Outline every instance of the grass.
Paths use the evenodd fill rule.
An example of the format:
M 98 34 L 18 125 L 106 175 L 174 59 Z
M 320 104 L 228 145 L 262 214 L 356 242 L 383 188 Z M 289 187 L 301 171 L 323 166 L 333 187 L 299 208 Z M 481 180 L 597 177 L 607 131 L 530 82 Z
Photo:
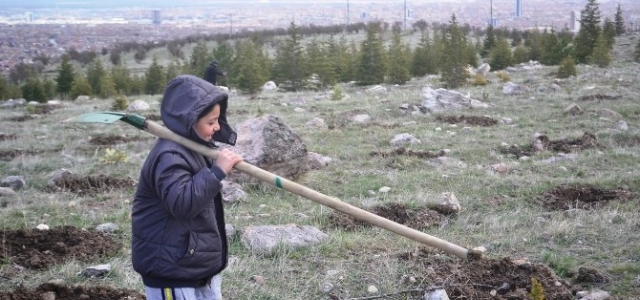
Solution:
M 444 192 L 453 192 L 462 205 L 462 212 L 450 219 L 447 227 L 426 229 L 426 233 L 466 247 L 485 246 L 488 250 L 486 256 L 520 258 L 549 265 L 561 276 L 567 276 L 582 266 L 594 267 L 616 279 L 601 287 L 622 299 L 640 293 L 640 239 L 636 233 L 640 228 L 640 211 L 637 193 L 628 203 L 612 202 L 597 210 L 548 211 L 540 205 L 540 194 L 560 184 L 589 184 L 606 188 L 624 187 L 640 194 L 638 161 L 640 156 L 640 105 L 635 97 L 640 87 L 626 82 L 636 78 L 634 67 L 628 63 L 630 50 L 618 45 L 613 68 L 601 69 L 579 65 L 577 78 L 562 80 L 560 92 L 537 92 L 538 85 L 549 86 L 554 79 L 547 76 L 556 67 L 545 67 L 536 71 L 509 74 L 513 82 L 523 83 L 534 77 L 530 94 L 519 96 L 502 96 L 502 84 L 490 73 L 488 86 L 465 86 L 458 91 L 490 104 L 490 108 L 451 112 L 445 114 L 487 116 L 497 119 L 510 118 L 514 123 L 483 127 L 472 126 L 471 133 L 462 133 L 462 123 L 455 126 L 437 121 L 433 114 L 402 116 L 398 108 L 403 104 L 421 104 L 420 88 L 431 83 L 425 78 L 415 78 L 405 86 L 388 86 L 388 94 L 372 95 L 363 91 L 367 88 L 341 84 L 340 89 L 349 98 L 330 100 L 329 92 L 265 93 L 254 99 L 241 95 L 231 97 L 230 121 L 235 124 L 263 113 L 276 115 L 300 135 L 309 150 L 333 158 L 332 163 L 325 169 L 311 171 L 296 181 L 306 186 L 360 207 L 371 201 L 382 203 L 398 202 L 417 205 L 433 201 Z M 6 118 L 27 113 L 23 108 L 0 110 L 3 134 L 17 134 L 18 139 L 0 141 L 0 151 L 23 149 L 42 150 L 44 154 L 19 156 L 10 160 L 0 160 L 1 175 L 23 175 L 27 182 L 26 188 L 18 192 L 21 197 L 0 210 L 0 229 L 33 228 L 42 222 L 52 226 L 72 225 L 85 228 L 108 222 L 119 224 L 117 236 L 124 246 L 119 256 L 106 258 L 95 263 L 112 263 L 113 270 L 99 283 L 142 291 L 141 278 L 132 270 L 129 254 L 130 221 L 129 214 L 134 190 L 117 190 L 93 196 L 46 192 L 44 188 L 54 170 L 65 168 L 80 176 L 102 174 L 119 178 L 137 178 L 139 170 L 153 142 L 151 138 L 109 147 L 127 154 L 128 161 L 115 164 L 100 163 L 106 148 L 89 145 L 89 136 L 108 135 L 149 136 L 126 125 L 62 124 L 61 120 L 90 111 L 110 110 L 111 100 L 95 100 L 85 104 L 71 103 L 33 120 L 13 123 Z M 373 284 L 383 293 L 398 291 L 408 267 L 394 256 L 423 246 L 384 230 L 370 227 L 353 232 L 328 229 L 330 209 L 282 190 L 270 187 L 245 188 L 248 194 L 246 201 L 226 207 L 227 221 L 238 229 L 253 225 L 297 223 L 319 227 L 330 236 L 320 245 L 298 249 L 280 248 L 270 255 L 251 254 L 237 238 L 232 241 L 230 267 L 224 274 L 223 292 L 231 299 L 325 299 L 321 286 L 327 282 L 355 297 L 366 295 L 368 286 Z M 553 139 L 576 139 L 586 132 L 594 133 L 603 147 L 579 152 L 576 161 L 542 162 L 556 153 L 539 153 L 524 161 L 499 152 L 500 143 L 529 145 L 537 131 Z M 370 152 L 392 152 L 391 138 L 400 133 L 408 133 L 423 141 L 410 147 L 415 151 L 436 151 L 451 149 L 449 157 L 460 164 L 437 166 L 424 159 L 409 157 L 373 157 Z M 87 266 L 69 262 L 42 272 L 25 271 L 24 277 L 0 280 L 0 289 L 12 288 L 19 282 L 33 287 L 52 278 L 60 278 L 71 283 L 83 282 L 75 274 Z M 617 120 L 600 119 L 598 111 L 603 107 L 619 111 L 629 126 L 629 131 L 615 132 L 610 130 Z M 318 129 L 304 124 L 315 117 L 323 118 L 329 124 L 339 124 L 333 129 Z M 565 117 L 561 111 L 573 102 L 581 106 L 586 114 Z M 618 99 L 579 101 L 580 97 L 597 93 L 623 97 Z M 159 95 L 129 98 L 155 102 L 148 114 L 159 114 Z M 366 113 L 372 118 L 369 123 L 355 124 L 348 121 L 348 115 Z M 504 175 L 491 174 L 489 167 L 497 163 L 509 164 L 510 172 Z M 281 105 L 295 99 L 305 99 L 304 112 L 295 112 L 292 105 Z M 255 274 L 264 277 L 265 284 L 257 284 L 248 279 Z M 383 185 L 392 188 L 388 194 L 377 193 Z M 299 212 L 310 217 L 300 219 Z

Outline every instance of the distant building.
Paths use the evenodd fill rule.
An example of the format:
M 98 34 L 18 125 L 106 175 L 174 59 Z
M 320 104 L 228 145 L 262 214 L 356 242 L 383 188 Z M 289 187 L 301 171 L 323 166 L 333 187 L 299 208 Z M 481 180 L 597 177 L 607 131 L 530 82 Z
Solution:
M 413 11 L 412 9 L 408 9 L 405 11 L 405 15 L 406 19 L 411 19 L 413 16 Z
M 34 21 L 34 17 L 32 12 L 26 12 L 25 15 L 25 19 L 26 23 L 32 23 Z
M 162 20 L 161 19 L 161 15 L 160 10 L 153 10 L 152 13 L 152 23 L 156 25 L 160 25 Z
M 489 20 L 489 24 L 493 26 L 493 27 L 497 27 L 499 26 L 499 22 L 497 18 L 493 18 Z
M 366 12 L 362 12 L 360 17 L 361 17 L 362 20 L 366 20 L 368 17 L 368 13 Z
M 573 10 L 570 14 L 569 29 L 573 32 L 578 32 L 580 29 L 580 12 Z
M 517 17 L 521 17 L 522 15 L 522 0 L 516 0 L 516 5 L 515 16 Z

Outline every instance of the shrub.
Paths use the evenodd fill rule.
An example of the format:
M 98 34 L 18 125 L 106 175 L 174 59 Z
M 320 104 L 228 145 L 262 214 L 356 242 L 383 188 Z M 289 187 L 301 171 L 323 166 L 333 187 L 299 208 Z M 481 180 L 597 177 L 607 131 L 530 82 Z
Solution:
M 531 289 L 530 296 L 532 300 L 545 300 L 544 291 L 542 284 L 534 277 L 531 277 L 532 286 Z
M 342 100 L 344 96 L 342 90 L 339 86 L 335 86 L 335 87 L 331 95 L 331 100 L 338 101 L 338 100 Z
M 487 79 L 483 76 L 480 74 L 475 74 L 473 80 L 472 85 L 477 86 L 484 86 L 488 84 L 489 83 Z
M 86 95 L 90 96 L 94 94 L 93 93 L 91 86 L 88 82 L 88 81 L 81 76 L 75 79 L 70 92 L 71 99 L 75 99 L 79 96 L 82 95 Z
M 112 105 L 112 109 L 118 111 L 123 111 L 127 109 L 129 104 L 127 99 L 125 96 L 121 95 L 117 95 L 113 100 Z
M 556 77 L 561 78 L 567 78 L 571 76 L 576 76 L 576 68 L 575 63 L 572 57 L 566 57 L 561 63 L 557 70 L 557 72 Z
M 505 72 L 497 72 L 496 75 L 500 80 L 501 82 L 505 83 L 511 81 L 509 74 Z
M 115 149 L 107 148 L 103 157 L 100 158 L 100 162 L 107 164 L 117 164 L 122 162 L 126 162 L 128 159 L 128 157 L 125 152 Z

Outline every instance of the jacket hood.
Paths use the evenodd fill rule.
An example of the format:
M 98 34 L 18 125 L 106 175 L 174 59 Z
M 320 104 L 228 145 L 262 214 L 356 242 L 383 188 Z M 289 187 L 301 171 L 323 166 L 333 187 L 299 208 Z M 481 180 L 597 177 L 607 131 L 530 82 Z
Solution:
M 228 123 L 226 118 L 226 114 L 228 99 L 228 95 L 216 87 L 200 78 L 192 75 L 180 75 L 173 79 L 168 83 L 164 93 L 161 108 L 161 118 L 166 127 L 175 133 L 184 137 L 209 146 L 214 146 L 214 141 L 225 143 L 231 145 L 235 145 L 237 134 Z M 195 126 L 198 116 L 206 109 L 215 104 L 220 104 L 220 116 L 218 121 L 220 126 L 220 130 L 214 133 L 213 138 L 211 142 L 206 141 L 199 137 L 195 130 Z

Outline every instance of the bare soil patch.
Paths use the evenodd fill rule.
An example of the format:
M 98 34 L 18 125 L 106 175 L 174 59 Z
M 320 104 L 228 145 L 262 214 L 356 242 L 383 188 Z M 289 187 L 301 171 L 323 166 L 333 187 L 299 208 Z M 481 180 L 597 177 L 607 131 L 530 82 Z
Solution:
M 8 134 L 0 133 L 0 141 L 8 140 L 12 140 L 17 138 L 16 134 Z
M 415 295 L 417 296 L 424 294 L 424 290 L 445 289 L 450 299 L 454 300 L 471 299 L 501 299 L 518 300 L 531 299 L 530 294 L 533 277 L 543 285 L 545 299 L 564 300 L 574 299 L 572 288 L 569 283 L 557 276 L 552 269 L 545 265 L 526 262 L 514 262 L 511 258 L 493 259 L 484 258 L 465 260 L 453 260 L 446 256 L 441 255 L 434 250 L 424 248 L 417 250 L 399 254 L 397 258 L 408 263 L 408 271 L 415 280 L 414 284 L 429 285 Z
M 596 94 L 592 95 L 588 95 L 582 96 L 578 99 L 581 101 L 585 101 L 602 100 L 617 100 L 622 98 L 622 96 L 618 95 L 619 96 L 614 96 L 603 94 Z
M 578 152 L 586 149 L 595 148 L 600 148 L 601 146 L 598 142 L 596 136 L 586 131 L 582 136 L 576 139 L 568 139 L 550 140 L 548 136 L 544 135 L 539 136 L 536 140 L 540 141 L 541 147 L 540 152 L 545 150 L 555 152 L 569 153 Z M 523 146 L 512 145 L 508 147 L 501 147 L 499 151 L 504 154 L 511 154 L 519 158 L 523 156 L 532 156 L 536 151 L 531 142 Z
M 89 176 L 80 178 L 76 176 L 72 176 L 67 178 L 63 178 L 57 181 L 54 187 L 47 187 L 48 191 L 53 192 L 71 192 L 82 196 L 93 195 L 106 192 L 117 189 L 125 189 L 135 187 L 136 183 L 134 180 L 129 178 L 125 179 L 115 178 L 104 175 L 98 175 L 96 176 Z
M 16 122 L 24 122 L 30 120 L 32 120 L 36 118 L 35 116 L 27 114 L 27 115 L 18 116 L 6 118 L 7 121 Z
M 48 153 L 53 153 L 61 151 L 63 149 L 43 149 L 45 150 L 37 149 L 28 150 L 22 149 L 15 149 L 11 150 L 0 150 L 0 161 L 10 161 L 19 156 L 26 155 L 40 155 Z
M 0 300 L 25 300 L 44 299 L 67 300 L 76 300 L 80 299 L 95 300 L 145 300 L 146 296 L 135 291 L 123 289 L 116 289 L 106 286 L 81 286 L 83 285 L 72 286 L 64 283 L 50 282 L 41 285 L 33 289 L 29 289 L 24 287 L 20 287 L 14 291 L 0 292 Z
M 92 138 L 89 142 L 90 144 L 95 145 L 105 146 L 110 145 L 115 145 L 121 143 L 125 143 L 137 141 L 143 141 L 148 140 L 153 138 L 146 137 L 142 137 L 134 136 L 131 137 L 114 135 L 107 135 L 103 136 L 97 136 Z
M 493 126 L 498 124 L 498 120 L 489 117 L 481 116 L 467 116 L 463 115 L 457 116 L 446 116 L 440 115 L 436 117 L 437 121 L 443 122 L 451 124 L 464 123 L 469 125 L 487 127 Z
M 84 230 L 71 226 L 65 226 L 44 230 L 32 229 L 4 230 L 0 231 L 2 239 L 0 246 L 0 260 L 10 262 L 29 269 L 40 270 L 48 268 L 53 265 L 73 259 L 86 262 L 105 256 L 113 256 L 121 247 L 108 234 L 95 231 L 91 229 Z M 3 277 L 8 278 L 11 274 L 4 274 L 0 273 Z
M 633 197 L 633 193 L 621 188 L 609 189 L 603 188 L 599 188 L 589 185 L 560 185 L 542 194 L 544 207 L 551 210 L 587 209 L 586 210 L 599 208 L 612 200 L 627 201 Z
M 382 157 L 384 158 L 398 156 L 406 156 L 429 159 L 430 158 L 435 158 L 443 156 L 446 156 L 446 153 L 442 150 L 438 152 L 422 151 L 418 151 L 408 150 L 404 147 L 400 147 L 393 150 L 389 152 L 377 152 L 375 151 L 370 153 L 370 156 L 377 157 Z
M 397 203 L 393 203 L 379 206 L 370 209 L 364 209 L 370 212 L 398 223 L 417 229 L 422 229 L 434 226 L 439 226 L 442 222 L 446 220 L 446 217 L 438 212 L 425 208 L 418 208 L 412 209 L 407 207 L 403 204 Z M 367 223 L 356 219 L 348 215 L 338 211 L 334 211 L 330 216 L 330 220 L 334 228 L 341 228 L 350 231 L 372 226 Z

